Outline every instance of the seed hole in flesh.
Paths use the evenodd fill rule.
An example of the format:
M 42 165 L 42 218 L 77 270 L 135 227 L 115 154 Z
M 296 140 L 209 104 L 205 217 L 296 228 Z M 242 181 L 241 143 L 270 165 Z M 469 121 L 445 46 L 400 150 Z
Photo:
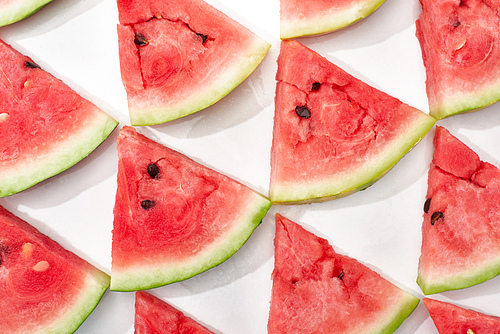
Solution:
M 438 211 L 437 211 L 433 213 L 431 217 L 431 225 L 433 225 L 439 220 L 444 218 L 444 214 L 442 212 Z
M 430 206 L 431 202 L 431 198 L 429 198 L 425 201 L 424 206 L 424 213 L 428 213 Z
M 208 38 L 208 36 L 204 34 L 198 33 L 195 34 L 198 35 L 200 38 L 201 36 L 202 42 L 203 43 L 205 43 Z
M 296 113 L 299 117 L 307 119 L 311 117 L 311 114 L 309 110 L 306 106 L 296 106 L 295 111 Z
M 158 175 L 160 171 L 159 172 L 159 168 L 156 164 L 152 163 L 148 165 L 147 170 L 148 173 L 150 177 L 154 179 L 157 178 Z
M 134 43 L 137 45 L 141 46 L 145 46 L 149 44 L 149 42 L 145 36 L 143 34 L 139 33 L 135 33 L 134 38 Z
M 336 277 L 339 278 L 341 280 L 343 280 L 343 278 L 345 274 L 343 271 Z
M 29 68 L 33 68 L 33 69 L 37 68 L 40 69 L 41 67 L 35 63 L 30 61 L 26 61 L 24 65 L 25 65 L 25 67 Z
M 141 203 L 141 207 L 146 210 L 148 210 L 155 206 L 156 203 L 154 201 L 150 200 L 143 200 Z
M 320 89 L 321 83 L 317 82 L 314 82 L 312 85 L 312 86 L 311 90 L 314 91 L 318 91 Z

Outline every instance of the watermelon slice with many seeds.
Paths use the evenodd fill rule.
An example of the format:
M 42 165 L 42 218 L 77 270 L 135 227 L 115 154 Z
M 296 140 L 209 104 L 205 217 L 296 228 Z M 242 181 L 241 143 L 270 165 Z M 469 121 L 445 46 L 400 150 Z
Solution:
M 416 34 L 420 43 L 427 76 L 426 87 L 429 103 L 430 114 L 436 118 L 441 119 L 461 112 L 472 111 L 491 105 L 500 99 L 500 18 L 498 14 L 500 10 L 500 3 L 496 1 L 470 0 L 420 0 L 422 7 L 422 13 L 416 23 Z
M 57 243 L 2 207 L 0 208 L 0 332 L 13 334 L 58 333 L 71 333 L 75 331 L 94 309 L 109 285 L 110 280 L 109 276 L 74 254 L 62 247 Z
M 226 260 L 241 247 L 260 223 L 271 205 L 269 200 L 251 189 L 232 179 L 200 164 L 136 132 L 134 128 L 126 126 L 121 130 L 117 140 L 119 160 L 112 249 L 111 289 L 126 291 L 146 289 L 163 285 L 186 279 L 215 266 Z
M 52 0 L 0 0 L 0 27 L 8 25 L 14 23 L 31 15 L 35 13 L 42 8 Z
M 344 255 L 337 254 L 327 240 L 321 238 L 309 232 L 299 225 L 277 213 L 276 222 L 275 250 L 272 294 L 268 330 L 268 334 L 287 333 L 336 333 L 349 334 L 372 333 L 393 333 L 418 305 L 419 299 L 396 286 L 356 260 Z
M 378 8 L 385 0 L 316 0 L 312 1 L 294 0 L 280 0 L 280 39 L 288 39 L 310 35 L 317 35 L 335 31 L 348 26 L 366 17 Z
M 26 189 L 69 168 L 88 155 L 105 140 L 119 123 L 89 101 L 83 98 L 62 82 L 43 70 L 31 59 L 21 54 L 4 42 L 0 42 L 0 197 L 10 195 Z
M 212 105 L 230 92 L 250 75 L 266 55 L 270 45 L 234 20 L 201 0 L 118 0 L 119 21 L 118 32 L 120 60 L 122 78 L 127 94 L 131 121 L 132 125 L 149 125 L 167 122 L 193 113 Z
M 137 291 L 135 295 L 135 313 L 134 334 L 162 333 L 183 334 L 211 334 L 211 331 L 169 304 L 147 292 L 143 291 Z
M 423 301 L 439 333 L 440 334 L 500 334 L 500 317 L 493 316 L 472 310 L 463 308 L 453 304 L 428 298 L 424 298 Z
M 295 41 L 282 41 L 278 64 L 274 123 L 271 162 L 270 199 L 276 203 L 294 203 L 320 201 L 345 196 L 367 187 L 384 175 L 415 145 L 421 140 L 435 123 L 435 119 L 387 94 L 378 90 L 355 78 L 315 52 Z
M 465 288 L 485 281 L 500 274 L 500 170 L 491 164 L 480 160 L 476 153 L 442 127 L 437 126 L 434 139 L 434 155 L 428 174 L 428 187 L 424 209 L 422 232 L 422 248 L 419 264 L 417 281 L 424 293 L 429 294 L 455 289 Z

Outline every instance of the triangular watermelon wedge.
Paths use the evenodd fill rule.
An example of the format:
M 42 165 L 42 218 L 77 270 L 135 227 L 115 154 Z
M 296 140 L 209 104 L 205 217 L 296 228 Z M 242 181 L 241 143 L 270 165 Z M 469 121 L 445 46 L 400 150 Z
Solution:
M 423 301 L 439 333 L 440 334 L 450 334 L 454 333 L 459 334 L 496 334 L 500 332 L 500 317 L 493 316 L 472 310 L 463 308 L 453 304 L 428 298 L 424 298 Z
M 316 0 L 312 1 L 294 0 L 280 0 L 280 39 L 289 39 L 303 36 L 324 34 L 335 31 L 348 26 L 368 16 L 380 6 L 385 0 Z
M 269 49 L 269 44 L 234 20 L 201 0 L 118 0 L 119 21 L 118 32 L 120 60 L 122 80 L 126 89 L 131 121 L 132 125 L 147 125 L 163 123 L 191 114 L 212 105 L 230 92 L 255 70 Z
M 0 333 L 20 334 L 31 333 L 73 333 L 78 328 L 94 309 L 109 285 L 110 280 L 109 276 L 66 249 L 30 225 L 0 206 Z
M 112 118 L 89 101 L 83 98 L 62 82 L 43 70 L 31 59 L 23 55 L 4 42 L 0 40 L 0 197 L 7 196 L 26 189 L 69 168 L 88 155 L 108 137 L 118 123 Z
M 348 256 L 337 254 L 327 240 L 319 237 L 277 213 L 276 222 L 275 250 L 272 294 L 268 330 L 268 334 L 287 333 L 337 333 L 348 334 L 371 333 L 393 333 L 418 305 L 420 300 L 391 283 L 369 268 Z
M 111 289 L 125 291 L 148 289 L 186 279 L 213 267 L 226 260 L 241 247 L 260 223 L 271 205 L 270 201 L 260 194 L 232 179 L 200 164 L 175 151 L 164 146 L 136 132 L 134 128 L 125 125 L 120 131 L 117 141 L 117 147 L 119 159 L 113 233 L 112 254 Z
M 421 140 L 435 123 L 435 119 L 387 94 L 378 90 L 355 78 L 312 50 L 295 41 L 282 41 L 278 64 L 274 123 L 271 162 L 270 199 L 276 203 L 294 203 L 320 201 L 345 196 L 369 186 L 386 173 L 415 145 Z
M 416 23 L 416 35 L 420 43 L 427 77 L 426 84 L 430 115 L 440 119 L 459 113 L 477 110 L 492 104 L 500 100 L 500 19 L 499 15 L 500 5 L 497 1 L 467 0 L 420 0 L 422 7 L 422 12 Z
M 417 281 L 425 295 L 449 290 L 465 288 L 483 282 L 500 274 L 500 170 L 491 164 L 480 160 L 476 153 L 442 127 L 437 126 L 434 139 L 434 153 L 428 174 L 428 187 L 424 209 L 422 232 L 422 242 Z
M 214 332 L 209 330 L 190 317 L 186 316 L 183 312 L 175 308 L 166 302 L 145 291 L 137 291 L 135 294 L 135 311 L 134 334 L 168 333 L 177 334 L 210 334 Z

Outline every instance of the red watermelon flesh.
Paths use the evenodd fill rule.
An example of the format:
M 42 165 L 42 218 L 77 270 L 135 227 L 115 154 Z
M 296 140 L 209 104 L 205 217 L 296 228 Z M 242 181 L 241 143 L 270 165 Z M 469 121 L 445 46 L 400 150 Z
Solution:
M 500 99 L 500 18 L 498 14 L 500 7 L 499 1 L 465 0 L 421 0 L 422 13 L 416 23 L 416 34 L 420 43 L 427 76 L 426 86 L 429 103 L 430 114 L 438 119 L 450 116 L 457 113 L 476 110 L 494 103 Z
M 109 276 L 99 270 L 87 262 L 62 247 L 54 241 L 0 206 L 0 309 L 0 333 L 71 333 L 75 331 L 94 309 L 109 285 Z
M 117 122 L 89 101 L 83 98 L 62 82 L 43 70 L 28 57 L 24 56 L 2 41 L 0 42 L 0 197 L 10 195 L 26 189 L 72 166 L 89 154 L 106 139 L 116 126 Z
M 134 334 L 150 334 L 154 333 L 175 334 L 208 334 L 212 332 L 191 318 L 187 316 L 181 311 L 162 300 L 145 291 L 137 291 L 135 295 L 136 296 L 135 305 L 135 313 Z
M 144 289 L 167 284 L 188 278 L 219 264 L 228 258 L 242 246 L 262 220 L 271 204 L 268 199 L 238 182 L 198 163 L 177 152 L 162 145 L 136 132 L 134 128 L 126 126 L 121 129 L 117 142 L 119 159 L 116 202 L 114 212 L 115 217 L 113 233 L 111 289 L 128 291 Z
M 424 298 L 423 301 L 439 333 L 440 334 L 500 334 L 500 317 L 493 316 L 472 310 L 463 308 L 453 304 L 428 298 Z
M 280 35 L 281 39 L 287 39 L 309 35 L 315 35 L 327 33 L 346 27 L 366 17 L 378 8 L 385 0 L 316 0 L 312 1 L 290 0 L 280 0 Z
M 414 146 L 423 138 L 435 122 L 434 118 L 358 80 L 312 50 L 295 41 L 282 41 L 278 63 L 276 97 L 271 163 L 270 199 L 274 202 L 296 202 L 319 201 L 345 196 L 370 185 L 382 176 Z
M 321 238 L 307 231 L 299 225 L 278 214 L 276 216 L 275 256 L 270 314 L 268 325 L 268 333 L 341 333 L 345 334 L 376 333 L 391 333 L 399 327 L 419 303 L 419 299 L 396 286 L 356 260 L 344 255 L 337 254 L 327 240 Z
M 226 15 L 201 0 L 166 1 L 152 0 L 118 0 L 119 21 L 118 32 L 122 80 L 126 89 L 132 125 L 145 125 L 162 123 L 182 117 L 207 107 L 222 98 L 238 85 L 254 70 L 264 57 L 270 45 L 252 32 Z
M 443 291 L 468 287 L 485 281 L 500 274 L 500 170 L 491 164 L 480 160 L 477 154 L 441 126 L 436 127 L 434 142 L 435 151 L 428 175 L 428 186 L 422 230 L 422 248 L 417 281 L 426 295 Z

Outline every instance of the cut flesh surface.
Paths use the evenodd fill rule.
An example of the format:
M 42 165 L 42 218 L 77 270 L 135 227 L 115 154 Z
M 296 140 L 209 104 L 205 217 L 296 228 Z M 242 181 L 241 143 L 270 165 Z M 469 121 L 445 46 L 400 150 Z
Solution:
M 119 160 L 112 251 L 111 289 L 126 291 L 146 289 L 186 279 L 211 268 L 226 260 L 242 246 L 262 220 L 271 204 L 268 199 L 238 182 L 198 163 L 177 152 L 162 145 L 136 132 L 134 128 L 127 126 L 121 129 L 118 139 L 118 150 Z
M 429 170 L 425 212 L 423 216 L 422 237 L 422 249 L 419 264 L 417 281 L 425 295 L 449 290 L 465 288 L 485 281 L 500 274 L 500 170 L 491 164 L 480 160 L 478 155 L 444 128 L 439 126 L 436 130 L 434 141 L 434 156 Z
M 230 92 L 252 73 L 267 53 L 270 45 L 246 28 L 226 15 L 201 0 L 166 1 L 150 0 L 118 0 L 119 19 L 118 34 L 122 80 L 126 89 L 132 125 L 146 125 L 162 123 L 188 115 L 212 105 Z

